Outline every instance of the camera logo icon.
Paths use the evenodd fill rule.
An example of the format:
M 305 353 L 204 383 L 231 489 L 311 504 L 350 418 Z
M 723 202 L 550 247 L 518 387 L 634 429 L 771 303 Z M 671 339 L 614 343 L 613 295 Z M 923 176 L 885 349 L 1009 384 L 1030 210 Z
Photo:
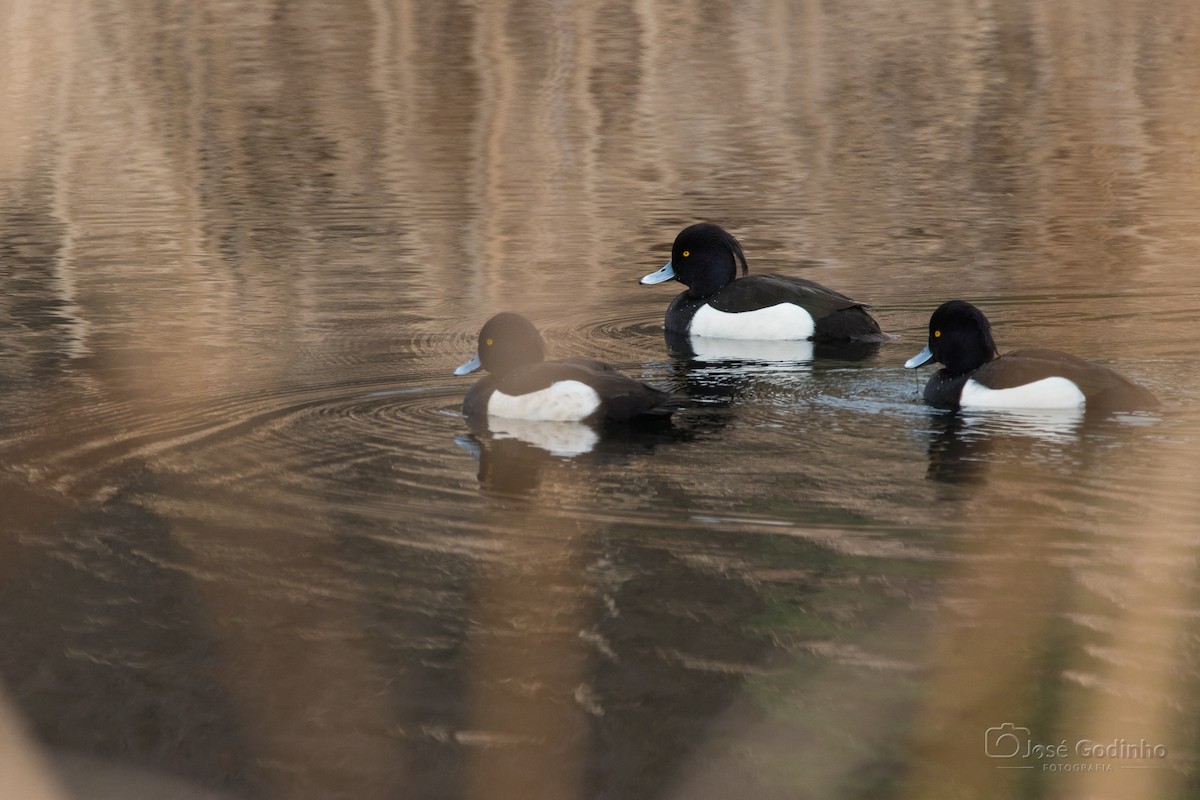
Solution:
M 984 750 L 986 755 L 991 758 L 1014 758 L 1022 751 L 1023 747 L 1031 738 L 1029 729 L 1006 722 L 998 726 L 989 728 L 985 732 Z

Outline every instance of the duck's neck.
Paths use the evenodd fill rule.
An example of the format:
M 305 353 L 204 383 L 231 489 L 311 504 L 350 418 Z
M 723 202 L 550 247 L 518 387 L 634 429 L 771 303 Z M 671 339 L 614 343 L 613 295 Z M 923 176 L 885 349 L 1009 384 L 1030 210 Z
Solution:
M 690 292 L 686 291 L 676 296 L 667 310 L 666 320 L 670 320 L 682 314 L 682 319 L 686 320 L 685 327 L 676 332 L 687 334 L 692 316 L 697 309 L 706 302 L 706 297 L 692 297 Z
M 959 399 L 964 385 L 969 378 L 969 373 L 953 374 L 947 369 L 939 369 L 930 379 L 924 388 L 924 399 L 927 404 L 939 408 L 953 409 L 959 407 Z

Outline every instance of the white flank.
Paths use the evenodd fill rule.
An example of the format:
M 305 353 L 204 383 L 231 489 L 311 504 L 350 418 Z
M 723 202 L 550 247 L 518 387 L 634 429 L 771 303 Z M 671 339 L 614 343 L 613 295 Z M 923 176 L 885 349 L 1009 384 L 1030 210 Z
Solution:
M 738 313 L 727 313 L 719 311 L 706 304 L 702 305 L 693 317 L 689 330 L 692 336 L 732 339 L 782 340 L 798 340 L 807 339 L 813 335 L 815 325 L 812 317 L 804 308 L 787 302 L 756 310 Z
M 569 380 L 557 382 L 543 390 L 515 396 L 510 396 L 498 391 L 493 392 L 488 404 L 488 415 L 512 419 L 556 421 L 579 421 L 594 413 L 600 406 L 600 397 L 592 388 L 579 381 Z
M 972 379 L 967 381 L 962 390 L 960 404 L 964 408 L 1019 409 L 1062 409 L 1083 407 L 1087 398 L 1075 383 L 1064 377 L 1050 377 L 1017 387 L 995 390 L 985 386 Z

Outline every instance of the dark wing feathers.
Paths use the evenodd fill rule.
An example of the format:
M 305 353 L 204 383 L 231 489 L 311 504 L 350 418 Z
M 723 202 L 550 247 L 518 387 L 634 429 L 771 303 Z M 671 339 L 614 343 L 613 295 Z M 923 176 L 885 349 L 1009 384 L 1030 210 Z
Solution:
M 578 357 L 566 358 L 557 363 L 568 365 L 575 366 L 585 369 L 601 372 L 608 372 L 616 374 L 620 374 L 614 367 L 600 360 Z
M 1122 377 L 1103 367 L 1067 353 L 1053 350 L 1031 348 L 1012 351 L 978 368 L 973 374 L 974 379 L 992 389 L 1008 389 L 1051 377 L 1060 376 L 1075 382 L 1085 394 L 1100 390 L 1113 383 L 1124 381 Z
M 729 284 L 714 296 L 707 298 L 708 303 L 717 310 L 727 313 L 735 313 L 758 309 L 784 302 L 790 302 L 805 308 L 815 319 L 837 311 L 859 305 L 851 298 L 808 280 L 776 275 L 758 275 L 740 279 Z
M 731 283 L 706 301 L 714 308 L 725 313 L 735 313 L 755 310 L 786 302 L 800 306 L 811 314 L 815 322 L 814 340 L 848 340 L 881 342 L 889 339 L 869 313 L 866 306 L 845 295 L 806 279 L 770 274 L 742 278 Z
M 608 364 L 593 359 L 571 358 L 561 361 L 540 362 L 519 368 L 506 375 L 491 387 L 513 396 L 539 391 L 559 381 L 574 380 L 587 384 L 598 393 L 602 401 L 600 416 L 607 421 L 626 421 L 641 415 L 668 415 L 678 408 L 679 404 L 675 396 L 624 375 Z
M 593 372 L 584 381 L 597 391 L 603 399 L 604 419 L 614 422 L 624 422 L 640 416 L 668 416 L 680 407 L 680 400 L 670 393 L 663 391 L 614 371 L 605 371 Z
M 879 343 L 891 340 L 891 336 L 883 331 L 864 305 L 857 304 L 816 320 L 814 340 L 849 340 L 857 342 Z
M 547 388 L 557 381 L 577 379 L 577 367 L 558 362 L 538 362 L 519 367 L 504 375 L 498 382 L 496 388 L 506 394 L 512 396 L 517 396 L 539 391 Z
M 997 389 L 1011 388 L 1051 377 L 1064 377 L 1077 384 L 1088 400 L 1088 405 L 1128 409 L 1156 407 L 1160 404 L 1148 390 L 1106 367 L 1064 352 L 1047 349 L 1030 348 L 1013 351 L 982 366 L 970 376 L 990 388 Z

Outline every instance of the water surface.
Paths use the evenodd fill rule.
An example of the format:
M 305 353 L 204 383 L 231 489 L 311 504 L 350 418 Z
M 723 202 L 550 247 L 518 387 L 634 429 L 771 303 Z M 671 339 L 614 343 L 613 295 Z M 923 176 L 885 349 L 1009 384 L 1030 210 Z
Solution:
M 233 798 L 1175 797 L 1196 794 L 1198 532 L 1196 371 L 1200 248 L 1200 8 L 1184 1 L 1044 5 L 1032 2 L 801 3 L 396 3 L 99 3 L 83 8 L 11 2 L 0 25 L 0 685 L 40 752 L 68 787 L 138 786 L 149 777 Z M 636 283 L 667 260 L 675 232 L 698 219 L 722 223 L 742 241 L 752 270 L 806 276 L 867 302 L 896 341 L 859 352 L 786 352 L 764 359 L 710 345 L 685 355 L 665 341 L 660 322 L 675 289 Z M 946 415 L 920 405 L 924 377 L 900 366 L 922 346 L 929 312 L 949 297 L 971 299 L 990 315 L 1000 347 L 1053 346 L 1104 363 L 1151 387 L 1165 411 L 1086 420 L 1064 415 Z M 591 355 L 697 401 L 664 430 L 605 436 L 575 424 L 472 431 L 457 409 L 472 379 L 453 377 L 482 323 L 498 310 L 521 311 L 542 329 L 552 356 Z M 1070 743 L 1069 758 L 988 758 L 986 732 L 1010 722 L 1037 743 Z M 1162 743 L 1166 758 L 1084 757 L 1073 750 L 1080 739 Z

